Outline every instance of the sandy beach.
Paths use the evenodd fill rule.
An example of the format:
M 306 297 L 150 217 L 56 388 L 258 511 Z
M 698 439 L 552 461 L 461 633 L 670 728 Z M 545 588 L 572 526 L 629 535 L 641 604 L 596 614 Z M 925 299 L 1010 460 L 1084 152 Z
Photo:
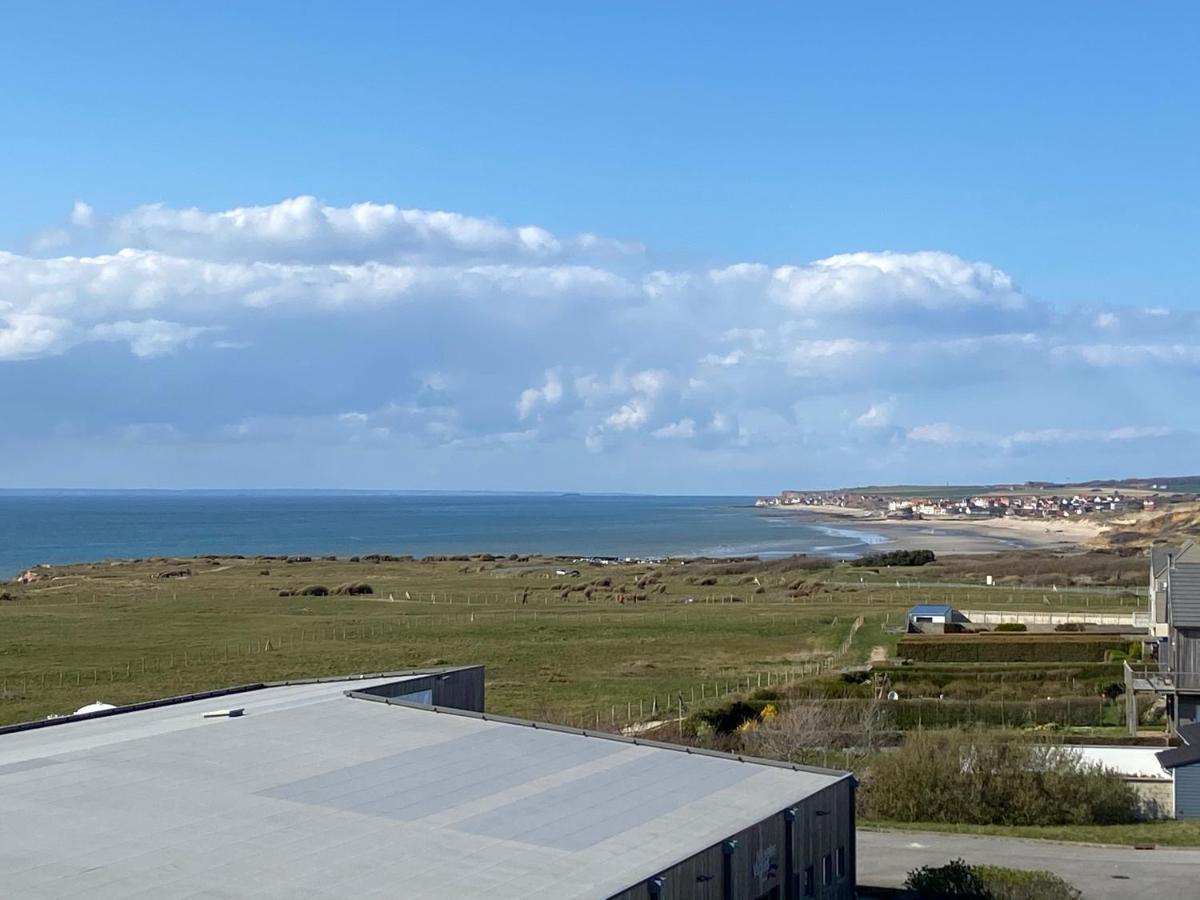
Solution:
M 816 522 L 839 525 L 875 535 L 883 540 L 876 545 L 879 550 L 928 549 L 939 555 L 982 553 L 1024 549 L 1076 549 L 1086 546 L 1098 536 L 1102 528 L 1097 522 L 1075 519 L 1037 519 L 990 518 L 978 520 L 950 520 L 946 521 L 887 519 L 865 510 L 820 506 L 782 506 L 773 508 L 791 515 L 805 516 Z

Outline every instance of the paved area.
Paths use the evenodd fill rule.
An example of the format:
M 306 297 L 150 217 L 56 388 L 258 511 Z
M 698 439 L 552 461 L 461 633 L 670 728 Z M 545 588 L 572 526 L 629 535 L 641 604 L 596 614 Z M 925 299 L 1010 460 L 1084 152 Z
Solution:
M 1088 900 L 1127 900 L 1132 897 L 1151 896 L 1158 900 L 1194 900 L 1200 896 L 1200 849 L 1176 849 L 1136 850 L 1018 839 L 911 832 L 884 832 L 858 831 L 858 880 L 861 885 L 900 886 L 911 869 L 924 865 L 940 865 L 959 857 L 972 864 L 987 864 L 1052 871 L 1074 884 Z

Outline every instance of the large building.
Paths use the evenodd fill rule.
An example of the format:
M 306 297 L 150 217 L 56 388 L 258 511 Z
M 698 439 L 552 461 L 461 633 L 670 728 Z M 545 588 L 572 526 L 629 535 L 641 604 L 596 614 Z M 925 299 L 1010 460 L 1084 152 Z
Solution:
M 1166 697 L 1172 725 L 1176 728 L 1200 720 L 1200 546 L 1190 542 L 1177 549 L 1152 548 L 1150 562 L 1149 611 L 1150 627 L 1156 646 L 1157 665 L 1130 676 L 1128 688 L 1140 690 L 1152 690 Z
M 855 895 L 854 780 L 849 774 L 748 759 L 483 714 L 483 669 L 472 667 L 335 680 L 260 685 L 0 729 L 0 894 L 15 897 L 535 898 L 773 898 L 850 898 Z

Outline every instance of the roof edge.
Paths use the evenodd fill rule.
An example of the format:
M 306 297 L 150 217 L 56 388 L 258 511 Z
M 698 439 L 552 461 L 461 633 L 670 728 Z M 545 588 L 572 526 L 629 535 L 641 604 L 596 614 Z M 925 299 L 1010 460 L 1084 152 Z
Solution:
M 834 777 L 840 780 L 851 779 L 857 783 L 853 773 L 844 771 L 720 751 L 692 747 L 596 730 L 582 729 L 568 726 L 488 713 L 420 703 L 397 697 L 391 698 L 349 689 L 345 694 L 351 698 L 443 714 L 453 715 L 486 721 L 613 741 L 634 746 L 641 746 L 721 759 Z
M 443 674 L 480 668 L 476 665 L 438 667 L 298 679 L 256 682 L 122 705 L 109 709 L 80 714 L 69 714 L 55 717 L 0 726 L 0 735 L 107 717 L 121 714 L 244 693 L 270 688 L 310 684 L 333 683 L 395 677 L 406 677 Z

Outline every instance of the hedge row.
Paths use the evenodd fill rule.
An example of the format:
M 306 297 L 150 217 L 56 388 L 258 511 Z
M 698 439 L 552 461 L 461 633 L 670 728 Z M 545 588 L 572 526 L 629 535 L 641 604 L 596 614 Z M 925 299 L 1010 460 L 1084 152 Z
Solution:
M 1125 708 L 1123 698 L 1112 700 L 1099 696 L 1076 696 L 1047 699 L 1012 701 L 981 700 L 973 701 L 929 698 L 886 701 L 882 711 L 882 723 L 885 728 L 908 731 L 920 728 L 967 728 L 978 725 L 1016 728 L 1047 725 L 1089 727 L 1123 724 Z M 825 701 L 842 709 L 851 708 L 860 712 L 876 701 L 859 699 Z M 1143 724 L 1149 724 L 1151 713 L 1147 706 L 1140 711 Z
M 1106 651 L 1124 652 L 1128 647 L 1127 642 L 1118 636 L 1057 634 L 1040 636 L 1024 634 L 999 635 L 993 634 L 968 635 L 912 635 L 902 638 L 898 645 L 898 656 L 931 663 L 991 662 L 1104 662 Z

